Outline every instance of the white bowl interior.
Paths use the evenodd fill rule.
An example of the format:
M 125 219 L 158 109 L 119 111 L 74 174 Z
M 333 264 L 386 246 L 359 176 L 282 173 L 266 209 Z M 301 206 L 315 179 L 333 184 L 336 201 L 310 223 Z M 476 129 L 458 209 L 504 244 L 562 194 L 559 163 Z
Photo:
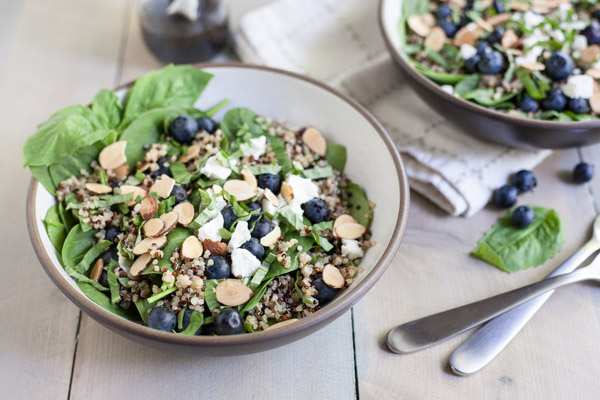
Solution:
M 351 105 L 333 93 L 317 85 L 286 74 L 265 70 L 229 66 L 225 67 L 204 68 L 215 75 L 196 104 L 199 109 L 210 108 L 225 98 L 230 100 L 229 105 L 214 117 L 219 121 L 228 109 L 236 107 L 247 107 L 259 114 L 276 119 L 283 119 L 287 122 L 298 127 L 310 125 L 321 131 L 328 141 L 346 145 L 348 152 L 348 160 L 345 171 L 349 178 L 363 187 L 369 199 L 376 203 L 372 228 L 372 240 L 377 242 L 376 246 L 367 251 L 360 266 L 365 271 L 358 276 L 355 284 L 364 278 L 381 257 L 392 237 L 400 211 L 400 182 L 394 162 L 384 141 L 367 119 Z M 64 271 L 58 260 L 43 224 L 43 219 L 48 209 L 55 204 L 55 199 L 39 182 L 35 204 L 37 226 L 45 250 L 56 268 L 75 289 L 79 290 L 75 283 Z M 336 300 L 346 295 L 347 291 Z
M 398 29 L 399 23 L 402 13 L 403 0 L 382 0 L 381 7 L 381 18 L 384 31 L 387 37 L 396 49 L 400 49 L 400 39 L 398 33 Z M 400 52 L 404 58 L 404 52 Z

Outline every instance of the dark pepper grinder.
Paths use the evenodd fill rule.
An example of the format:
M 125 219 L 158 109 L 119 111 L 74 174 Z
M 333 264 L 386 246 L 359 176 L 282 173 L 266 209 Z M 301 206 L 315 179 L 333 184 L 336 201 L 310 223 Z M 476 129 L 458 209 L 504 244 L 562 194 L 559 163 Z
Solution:
M 163 61 L 177 64 L 198 62 L 208 60 L 226 47 L 229 38 L 228 25 L 228 12 L 226 0 L 145 0 L 140 4 L 139 11 L 142 33 L 146 44 L 153 54 Z

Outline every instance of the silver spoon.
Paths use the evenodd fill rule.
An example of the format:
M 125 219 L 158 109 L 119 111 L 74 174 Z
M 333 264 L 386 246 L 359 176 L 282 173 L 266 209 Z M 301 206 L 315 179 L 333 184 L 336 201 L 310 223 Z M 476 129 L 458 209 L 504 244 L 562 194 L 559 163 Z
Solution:
M 388 333 L 386 339 L 389 349 L 396 353 L 409 353 L 421 350 L 479 325 L 515 307 L 548 291 L 573 283 L 588 280 L 600 280 L 600 254 L 588 266 L 578 269 L 573 272 L 551 278 L 476 302 L 403 324 L 392 329 Z

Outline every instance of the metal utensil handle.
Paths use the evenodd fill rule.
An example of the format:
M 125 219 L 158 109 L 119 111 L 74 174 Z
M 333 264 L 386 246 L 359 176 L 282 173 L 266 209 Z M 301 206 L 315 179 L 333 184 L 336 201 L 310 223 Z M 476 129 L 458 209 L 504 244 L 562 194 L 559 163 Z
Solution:
M 550 290 L 572 283 L 593 278 L 588 267 L 565 275 L 558 276 L 529 285 L 486 299 L 406 323 L 390 330 L 387 336 L 388 347 L 393 351 L 399 353 L 408 353 L 420 350 L 463 332 L 491 319 L 522 303 Z
M 503 350 L 554 292 L 549 291 L 500 315 L 487 323 L 464 342 L 451 354 L 449 361 L 450 368 L 458 375 L 468 375 L 478 371 L 490 362 Z M 600 241 L 592 239 L 546 277 L 549 278 L 571 272 L 575 269 L 595 252 L 600 249 Z

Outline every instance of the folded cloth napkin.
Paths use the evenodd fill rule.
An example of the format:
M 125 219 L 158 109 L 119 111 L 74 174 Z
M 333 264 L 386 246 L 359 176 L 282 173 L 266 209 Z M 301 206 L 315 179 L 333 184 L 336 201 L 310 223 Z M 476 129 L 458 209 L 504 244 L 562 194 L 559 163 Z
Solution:
M 468 216 L 475 214 L 489 202 L 493 189 L 506 183 L 509 174 L 520 169 L 531 169 L 549 155 L 550 151 L 531 151 L 515 149 L 480 141 L 465 134 L 446 121 L 427 105 L 411 90 L 387 53 L 378 28 L 376 1 L 354 0 L 276 0 L 243 16 L 235 40 L 236 51 L 242 60 L 249 63 L 262 64 L 302 73 L 327 82 L 353 97 L 373 113 L 384 126 L 395 142 L 402 156 L 411 187 L 450 214 Z

